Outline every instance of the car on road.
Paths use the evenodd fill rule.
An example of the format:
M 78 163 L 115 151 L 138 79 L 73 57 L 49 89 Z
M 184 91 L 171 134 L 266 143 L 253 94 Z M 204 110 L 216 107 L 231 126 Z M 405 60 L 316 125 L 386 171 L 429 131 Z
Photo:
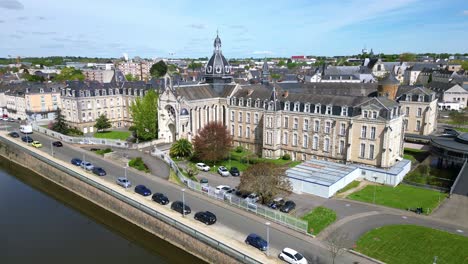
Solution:
M 260 198 L 259 195 L 258 195 L 255 193 L 251 193 L 251 194 L 247 196 L 246 200 L 251 203 L 257 203 Z
M 277 209 L 281 208 L 284 205 L 285 201 L 283 198 L 279 197 L 277 198 L 274 199 L 274 200 L 267 204 L 268 207 L 276 210 Z
M 55 147 L 62 147 L 63 146 L 62 142 L 58 141 L 56 141 L 51 144 Z
M 42 144 L 38 141 L 33 141 L 31 145 L 36 148 L 41 148 L 42 146 Z
M 268 247 L 268 243 L 260 236 L 256 234 L 252 233 L 248 235 L 245 241 L 245 243 L 254 247 L 262 251 L 266 251 Z
M 23 140 L 21 141 L 28 143 L 32 143 L 34 141 L 31 137 L 27 136 L 23 136 L 21 139 Z
M 80 167 L 86 170 L 90 170 L 89 171 L 93 170 L 94 166 L 92 163 L 86 161 L 82 161 L 82 164 L 81 162 Z
M 206 171 L 206 172 L 210 170 L 210 167 L 207 165 L 203 163 L 197 163 L 196 166 L 199 170 Z
M 99 167 L 94 167 L 92 170 L 93 173 L 99 176 L 106 176 L 106 172 L 103 168 Z
M 293 249 L 289 248 L 284 248 L 280 254 L 279 253 L 278 258 L 288 263 L 293 264 L 308 264 L 308 262 L 304 256 Z
M 190 207 L 186 204 L 184 206 L 183 202 L 179 201 L 176 201 L 171 204 L 171 209 L 184 215 L 187 215 L 191 213 L 191 211 Z M 184 208 L 184 210 L 181 209 Z
M 8 135 L 14 138 L 19 138 L 20 136 L 18 132 L 10 132 Z
M 82 160 L 78 158 L 74 158 L 71 160 L 71 164 L 78 166 L 80 166 L 82 162 Z
M 131 187 L 131 180 L 130 182 L 127 178 L 123 177 L 119 177 L 116 181 L 117 184 L 125 188 L 127 188 Z
M 162 205 L 165 205 L 169 203 L 169 201 L 168 197 L 161 193 L 155 193 L 154 195 L 153 193 L 152 200 Z
M 237 167 L 231 167 L 229 171 L 229 173 L 233 176 L 240 176 L 240 172 Z
M 203 212 L 198 212 L 194 215 L 194 219 L 201 222 L 206 224 L 207 225 L 211 225 L 215 223 L 216 223 L 217 220 L 216 215 L 211 212 L 207 211 L 201 211 Z
M 288 213 L 295 209 L 296 205 L 295 202 L 288 200 L 290 201 L 286 201 L 285 203 L 280 209 L 281 212 Z
M 222 194 L 231 189 L 231 187 L 226 185 L 221 185 L 217 186 L 215 190 L 215 194 Z
M 141 185 L 137 185 L 134 190 L 135 190 L 135 192 L 143 196 L 148 196 L 152 194 L 151 190 L 146 187 L 147 186 Z
M 226 177 L 228 177 L 230 174 L 227 168 L 223 166 L 219 166 L 221 167 L 218 167 L 218 172 L 221 176 Z

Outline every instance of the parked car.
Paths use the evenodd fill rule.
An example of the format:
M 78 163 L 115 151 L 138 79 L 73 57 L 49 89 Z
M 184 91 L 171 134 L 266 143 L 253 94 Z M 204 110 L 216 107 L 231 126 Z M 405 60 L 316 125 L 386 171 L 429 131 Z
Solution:
M 41 148 L 42 146 L 42 144 L 38 141 L 33 141 L 31 145 L 36 148 Z
M 92 163 L 86 161 L 82 161 L 81 166 L 80 164 L 81 168 L 82 168 L 86 170 L 90 170 L 89 171 L 93 170 L 94 166 Z
M 296 205 L 295 202 L 291 201 L 286 201 L 285 203 L 280 209 L 281 212 L 288 213 L 294 209 L 295 209 Z
M 248 235 L 245 241 L 245 243 L 250 245 L 262 251 L 266 251 L 268 247 L 268 243 L 263 238 L 256 234 L 252 233 Z
M 94 167 L 92 170 L 93 173 L 99 176 L 104 176 L 106 175 L 106 171 L 103 168 L 99 167 Z
M 78 158 L 74 158 L 71 160 L 71 164 L 78 166 L 80 166 L 82 162 L 82 160 Z
M 276 198 L 268 204 L 266 205 L 269 207 L 276 210 L 276 209 L 280 208 L 284 205 L 285 201 L 283 198 L 279 197 L 280 198 Z
M 51 144 L 55 147 L 62 147 L 63 146 L 62 142 L 58 141 L 56 141 Z
M 251 193 L 251 194 L 247 196 L 246 200 L 247 200 L 252 203 L 257 203 L 260 198 L 259 195 L 258 195 L 255 193 Z
M 245 199 L 250 193 L 250 192 L 238 190 L 235 192 L 236 196 L 237 196 Z
M 218 167 L 218 172 L 221 176 L 226 177 L 230 175 L 230 174 L 227 168 L 223 166 L 219 166 L 221 167 Z
M 224 199 L 226 200 L 230 200 L 232 196 L 233 195 L 234 195 L 237 190 L 235 188 L 231 188 L 233 189 L 227 190 L 224 194 Z
M 9 135 L 10 136 L 14 138 L 16 138 L 20 137 L 19 133 L 17 132 L 10 132 Z
M 153 193 L 152 200 L 160 204 L 165 205 L 169 203 L 169 201 L 168 197 L 161 193 L 155 193 L 154 195 Z
M 34 141 L 31 137 L 27 136 L 23 136 L 21 139 L 23 140 L 21 141 L 28 143 L 32 143 Z
M 208 184 L 208 179 L 204 178 L 201 178 L 200 180 L 200 184 Z
M 135 190 L 135 192 L 143 196 L 148 196 L 152 194 L 150 188 L 149 190 L 146 186 L 142 185 L 137 185 L 134 190 Z
M 194 219 L 206 224 L 207 225 L 211 225 L 215 223 L 216 223 L 217 220 L 216 215 L 208 211 L 203 211 L 201 212 L 197 212 L 194 217 Z
M 196 166 L 199 170 L 206 171 L 206 172 L 210 170 L 210 167 L 207 165 L 203 163 L 197 163 Z
M 240 172 L 237 167 L 231 167 L 229 171 L 229 173 L 233 176 L 240 176 Z
M 15 119 L 13 118 L 8 118 L 8 121 L 11 122 L 15 122 Z
M 191 210 L 189 206 L 185 204 L 185 205 L 180 201 L 176 201 L 171 204 L 171 209 L 185 215 L 187 215 L 191 213 Z M 184 208 L 184 210 L 181 209 Z
M 288 263 L 293 264 L 308 264 L 308 262 L 304 256 L 296 251 L 290 248 L 284 248 L 278 257 L 282 260 Z
M 231 189 L 231 187 L 226 185 L 221 185 L 217 186 L 215 190 L 215 194 L 221 194 Z
M 123 177 L 119 177 L 116 181 L 117 184 L 125 188 L 127 188 L 131 187 L 131 183 L 127 178 Z

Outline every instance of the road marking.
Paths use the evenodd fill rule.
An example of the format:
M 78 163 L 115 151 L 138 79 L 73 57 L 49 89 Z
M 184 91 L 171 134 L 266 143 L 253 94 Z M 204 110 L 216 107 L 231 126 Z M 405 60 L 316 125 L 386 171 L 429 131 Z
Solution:
M 464 231 L 459 229 L 455 230 L 459 233 L 463 233 Z

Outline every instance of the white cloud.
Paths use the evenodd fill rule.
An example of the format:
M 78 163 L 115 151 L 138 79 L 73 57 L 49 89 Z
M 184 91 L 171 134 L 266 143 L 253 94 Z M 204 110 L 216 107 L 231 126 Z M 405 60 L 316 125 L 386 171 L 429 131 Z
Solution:
M 0 0 L 0 8 L 3 8 L 13 10 L 20 10 L 24 9 L 24 5 L 18 1 L 14 0 Z
M 468 15 L 468 10 L 464 10 L 463 13 L 463 15 Z

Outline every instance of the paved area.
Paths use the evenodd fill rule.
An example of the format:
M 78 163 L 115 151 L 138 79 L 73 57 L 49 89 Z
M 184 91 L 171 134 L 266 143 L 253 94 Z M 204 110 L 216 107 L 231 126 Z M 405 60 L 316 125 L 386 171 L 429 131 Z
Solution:
M 454 224 L 458 224 L 468 228 L 468 196 L 462 195 L 454 194 L 449 198 L 447 198 L 431 216 L 435 218 L 440 219 L 446 220 L 451 222 Z

